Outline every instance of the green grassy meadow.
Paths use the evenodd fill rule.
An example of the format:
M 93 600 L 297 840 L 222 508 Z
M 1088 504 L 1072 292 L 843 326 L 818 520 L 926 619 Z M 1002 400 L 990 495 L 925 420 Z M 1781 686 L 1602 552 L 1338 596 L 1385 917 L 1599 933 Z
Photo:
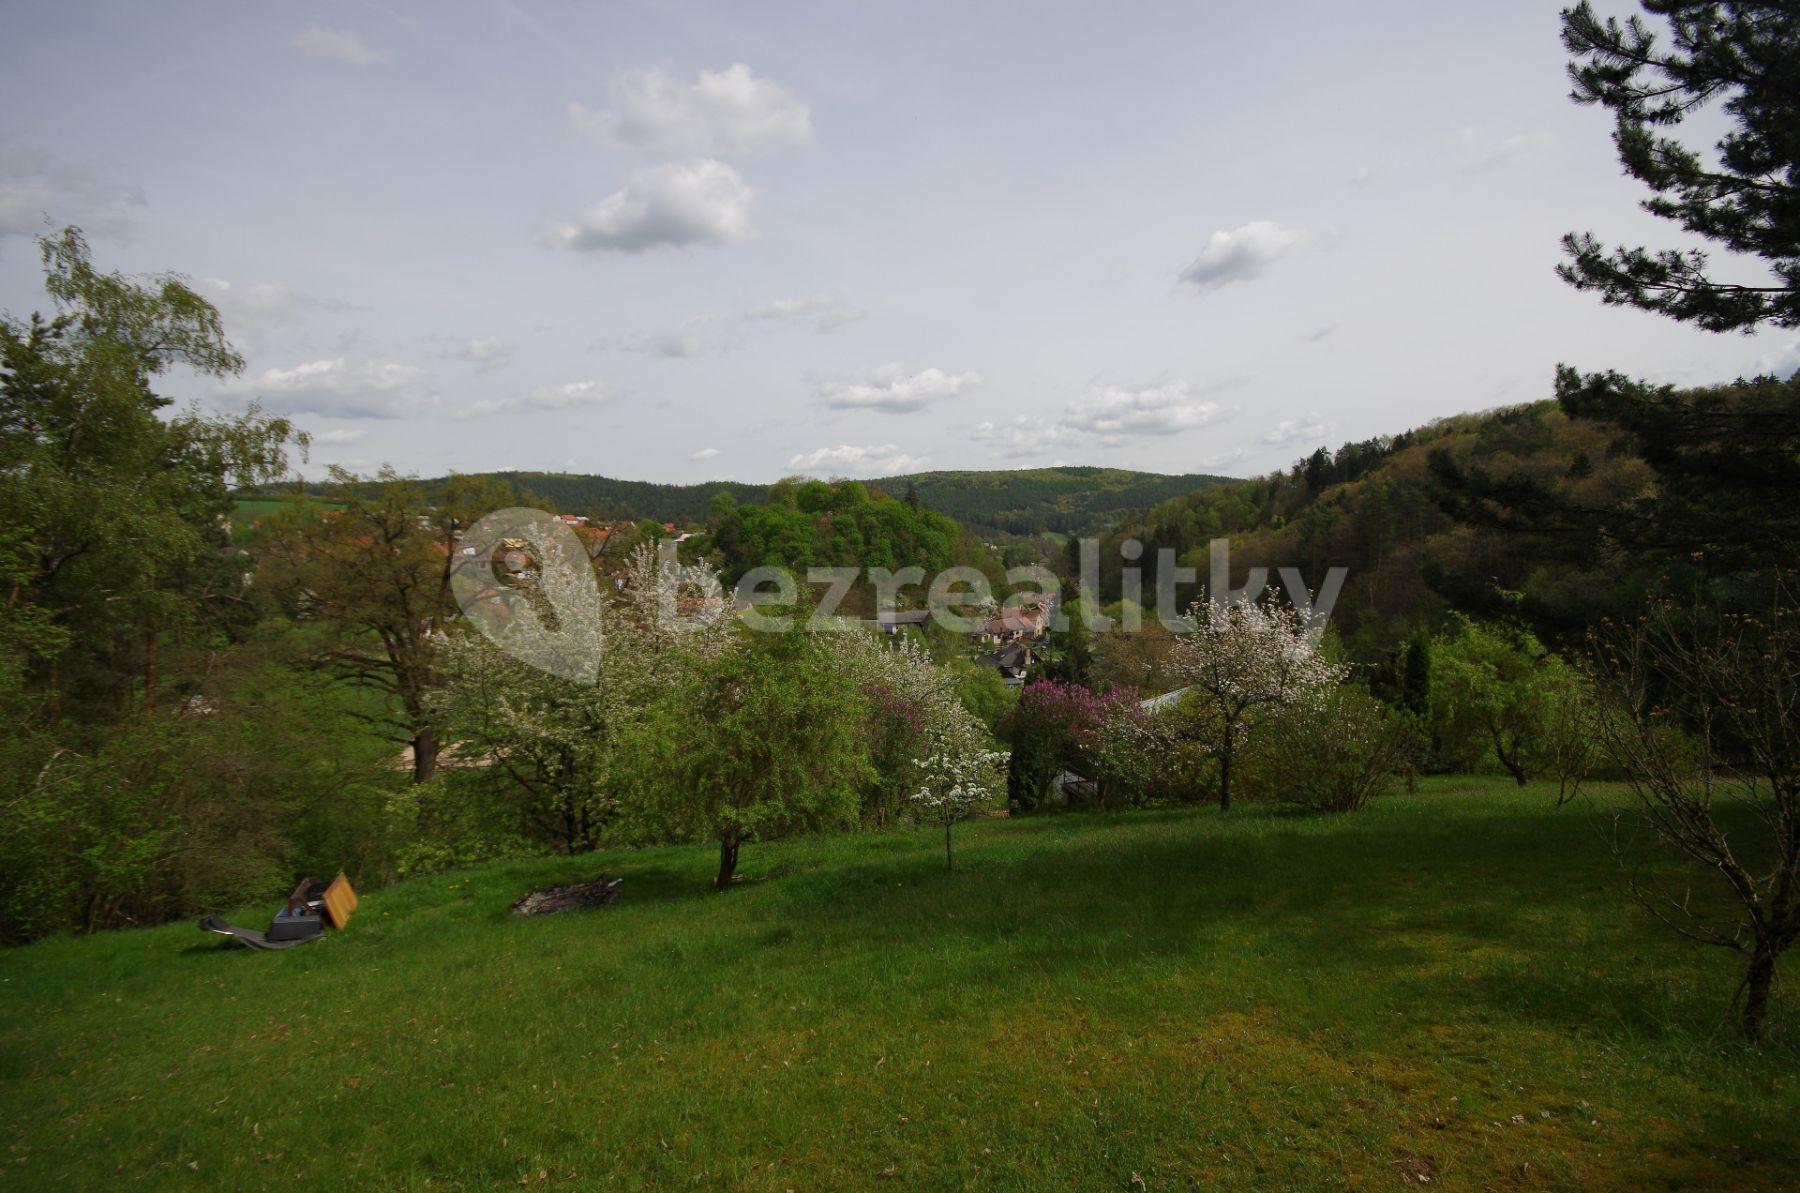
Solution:
M 696 846 L 508 863 L 368 891 L 349 931 L 293 951 L 257 954 L 180 925 L 44 943 L 0 953 L 0 1185 L 29 1189 L 122 1181 L 197 1187 L 588 1187 L 1138 1189 L 1444 1187 L 1454 1189 L 1706 1189 L 1791 1187 L 1800 1175 L 1800 1056 L 1792 1028 L 1760 1052 L 1741 1045 L 1721 1018 L 1739 976 L 1735 956 L 1684 942 L 1628 901 L 1591 812 L 1491 779 L 1436 779 L 1354 817 L 1308 817 L 1264 807 L 1011 818 L 958 829 L 958 873 L 943 872 L 941 835 L 923 829 L 748 846 L 738 890 L 708 893 L 715 852 Z M 624 898 L 613 907 L 525 921 L 506 909 L 525 890 L 602 871 L 625 878 Z M 268 907 L 233 917 L 262 927 Z

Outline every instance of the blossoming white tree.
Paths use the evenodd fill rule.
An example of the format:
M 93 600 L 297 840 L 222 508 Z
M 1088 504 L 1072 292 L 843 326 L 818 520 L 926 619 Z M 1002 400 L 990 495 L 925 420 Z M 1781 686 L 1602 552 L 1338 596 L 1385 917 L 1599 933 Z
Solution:
M 1180 636 L 1169 652 L 1168 665 L 1174 678 L 1193 691 L 1173 724 L 1188 735 L 1203 738 L 1220 761 L 1220 810 L 1229 810 L 1233 759 L 1254 709 L 1287 705 L 1345 678 L 1348 669 L 1325 659 L 1307 637 L 1305 624 L 1293 609 L 1243 602 L 1224 606 L 1197 600 L 1189 613 L 1196 630 Z
M 928 750 L 919 766 L 920 786 L 908 799 L 919 817 L 943 824 L 947 871 L 954 869 L 952 834 L 954 825 L 983 807 L 992 806 L 1004 785 L 1004 768 L 1008 753 L 989 749 L 979 726 L 970 718 L 947 729 L 927 729 Z
M 623 782 L 620 753 L 657 695 L 731 647 L 733 619 L 716 575 L 707 565 L 681 566 L 645 544 L 632 555 L 624 571 L 624 586 L 605 598 L 589 581 L 584 599 L 574 576 L 550 577 L 570 590 L 552 604 L 559 617 L 552 626 L 535 606 L 528 615 L 511 615 L 498 642 L 461 626 L 443 646 L 445 683 L 435 708 L 464 751 L 505 773 L 523 798 L 525 815 L 572 854 L 596 847 L 601 831 L 620 814 Z M 600 660 L 592 682 L 577 668 L 546 669 L 534 661 L 554 656 Z M 593 611 L 572 608 L 578 598 L 597 602 Z
M 868 696 L 868 740 L 875 769 L 871 787 L 864 794 L 864 821 L 885 828 L 900 813 L 919 783 L 919 767 L 927 752 L 930 732 L 946 733 L 973 722 L 957 694 L 953 673 L 936 663 L 925 648 L 910 636 L 888 637 L 850 622 L 840 628 L 821 632 L 819 636 L 839 672 Z

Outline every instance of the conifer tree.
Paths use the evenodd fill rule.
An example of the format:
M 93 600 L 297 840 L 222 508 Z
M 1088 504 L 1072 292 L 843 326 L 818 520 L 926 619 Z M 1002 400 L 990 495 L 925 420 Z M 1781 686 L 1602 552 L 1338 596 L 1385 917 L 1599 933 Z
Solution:
M 1643 0 L 1644 10 L 1668 21 L 1666 42 L 1640 18 L 1601 20 L 1586 0 L 1562 13 L 1563 42 L 1573 57 L 1569 69 L 1576 103 L 1604 106 L 1615 116 L 1614 140 L 1622 167 L 1650 190 L 1644 209 L 1733 254 L 1761 260 L 1773 276 L 1758 278 L 1741 269 L 1731 281 L 1702 250 L 1606 246 L 1592 233 L 1569 233 L 1563 241 L 1567 259 L 1558 271 L 1572 286 L 1601 294 L 1603 302 L 1649 310 L 1714 331 L 1800 326 L 1800 8 L 1789 0 Z M 1728 127 L 1709 155 L 1672 136 L 1686 120 L 1716 112 Z

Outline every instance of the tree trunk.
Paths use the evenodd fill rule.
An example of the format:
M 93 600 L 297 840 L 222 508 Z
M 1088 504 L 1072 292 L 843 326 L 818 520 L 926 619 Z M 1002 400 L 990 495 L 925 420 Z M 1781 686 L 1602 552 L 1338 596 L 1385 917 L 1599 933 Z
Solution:
M 1517 786 L 1522 787 L 1527 786 L 1527 775 L 1520 761 L 1521 745 L 1515 744 L 1510 754 L 1505 747 L 1500 733 L 1496 730 L 1491 730 L 1496 757 L 1503 767 L 1515 780 Z
M 732 883 L 737 865 L 740 843 L 734 839 L 720 838 L 720 864 L 718 873 L 714 881 L 714 888 L 720 890 L 727 889 Z
M 413 769 L 413 782 L 422 783 L 431 778 L 437 768 L 440 747 L 434 729 L 426 728 L 418 731 L 412 743 L 414 752 Z
M 145 655 L 145 704 L 148 709 L 156 706 L 158 682 L 158 636 L 153 624 L 146 632 Z
M 1232 757 L 1234 745 L 1234 726 L 1228 721 L 1225 725 L 1220 756 L 1220 804 L 1221 812 L 1228 812 L 1230 805 L 1230 786 Z
M 946 869 L 949 873 L 954 871 L 952 844 L 952 822 L 945 821 L 945 830 Z
M 1741 1023 L 1746 1036 L 1753 1042 L 1761 1042 L 1764 1036 L 1770 995 L 1775 972 L 1776 954 L 1773 948 L 1760 940 L 1755 947 L 1746 980 L 1744 1005 Z

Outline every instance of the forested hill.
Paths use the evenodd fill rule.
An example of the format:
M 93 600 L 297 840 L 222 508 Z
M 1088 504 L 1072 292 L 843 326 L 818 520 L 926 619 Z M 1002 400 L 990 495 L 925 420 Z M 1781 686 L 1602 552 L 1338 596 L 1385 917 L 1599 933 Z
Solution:
M 1171 498 L 1230 479 L 1202 474 L 1168 475 L 1098 467 L 1059 467 L 1026 470 L 928 472 L 865 481 L 868 488 L 902 499 L 911 485 L 926 508 L 953 518 L 974 533 L 987 537 L 1035 534 L 1046 530 L 1069 534 L 1096 534 L 1120 520 Z M 516 495 L 537 497 L 563 511 L 603 517 L 705 522 L 714 495 L 726 491 L 737 504 L 763 504 L 770 486 L 724 481 L 687 485 L 671 485 L 578 474 L 504 471 L 487 474 L 505 483 Z M 273 495 L 290 486 L 273 486 L 240 496 Z M 323 493 L 323 486 L 301 486 Z
M 1509 605 L 1579 628 L 1597 606 L 1630 607 L 1630 588 L 1647 580 L 1617 560 L 1575 553 L 1567 540 L 1551 534 L 1505 533 L 1469 516 L 1454 476 L 1466 472 L 1534 486 L 1588 508 L 1621 507 L 1653 487 L 1655 477 L 1632 438 L 1610 423 L 1572 419 L 1553 401 L 1443 419 L 1408 432 L 1319 451 L 1283 473 L 1197 490 L 1120 521 L 1102 543 L 1102 590 L 1109 601 L 1120 596 L 1121 545 L 1127 538 L 1141 541 L 1145 602 L 1154 598 L 1159 550 L 1173 550 L 1179 566 L 1194 568 L 1204 584 L 1210 540 L 1229 539 L 1233 584 L 1241 584 L 1249 567 L 1296 566 L 1314 591 L 1330 567 L 1345 566 L 1349 574 L 1331 622 L 1358 656 L 1376 657 L 1415 628 L 1438 623 L 1453 609 L 1492 617 Z M 1199 594 L 1196 584 L 1181 584 L 1178 590 L 1183 603 Z
M 500 481 L 519 499 L 537 499 L 561 512 L 585 514 L 596 518 L 704 522 L 713 496 L 727 491 L 736 502 L 761 503 L 766 497 L 769 486 L 723 481 L 694 485 L 680 485 L 624 480 L 585 474 L 502 471 L 475 475 Z M 328 492 L 328 484 L 310 483 L 266 486 L 238 493 L 240 500 L 303 490 L 319 495 Z M 445 478 L 434 478 L 421 482 L 429 493 L 442 484 Z
M 1032 535 L 1048 531 L 1073 535 L 1098 534 L 1125 517 L 1198 489 L 1229 482 L 1231 478 L 1202 474 L 1170 475 L 1101 467 L 1071 466 L 998 471 L 937 471 L 903 475 L 871 482 L 900 496 L 910 484 L 926 507 L 948 515 L 979 534 Z

